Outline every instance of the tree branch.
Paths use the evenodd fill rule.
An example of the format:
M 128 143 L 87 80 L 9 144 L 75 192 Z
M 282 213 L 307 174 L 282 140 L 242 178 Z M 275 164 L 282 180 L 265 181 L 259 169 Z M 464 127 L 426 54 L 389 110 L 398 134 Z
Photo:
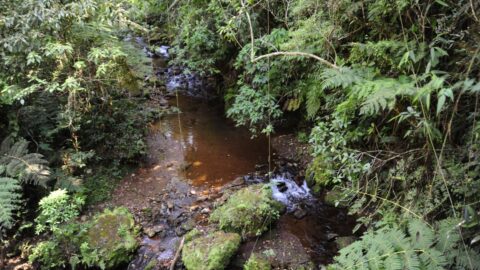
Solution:
M 246 8 L 246 6 L 244 0 L 240 0 L 241 4 L 246 14 L 247 19 L 249 26 L 249 27 L 251 46 L 250 58 L 251 62 L 255 62 L 265 58 L 269 58 L 275 56 L 301 56 L 313 58 L 328 66 L 332 68 L 336 69 L 340 68 L 338 66 L 326 60 L 325 59 L 313 54 L 304 52 L 276 52 L 270 53 L 256 57 L 255 58 L 254 45 L 254 39 L 253 28 L 250 15 Z
M 180 242 L 179 246 L 177 250 L 174 258 L 171 264 L 169 269 L 172 270 L 174 270 L 176 263 L 180 255 L 180 253 L 184 245 L 185 237 L 183 237 Z
M 275 52 L 263 55 L 257 57 L 252 59 L 252 62 L 255 62 L 265 58 L 269 58 L 275 56 L 280 56 L 278 55 L 285 56 L 301 56 L 313 58 L 330 67 L 335 69 L 339 69 L 340 68 L 336 65 L 316 55 L 310 53 L 300 52 L 295 52 L 282 51 L 278 52 Z

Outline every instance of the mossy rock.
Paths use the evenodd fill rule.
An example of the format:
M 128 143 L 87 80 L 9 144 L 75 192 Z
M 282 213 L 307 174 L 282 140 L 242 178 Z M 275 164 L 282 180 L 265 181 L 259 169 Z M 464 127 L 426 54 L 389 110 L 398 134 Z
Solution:
M 239 247 L 242 238 L 237 233 L 226 233 L 221 231 L 217 231 L 201 236 L 196 235 L 192 240 L 186 242 L 182 251 L 182 259 L 185 266 L 188 270 L 218 270 L 225 269 L 230 261 L 231 257 L 235 254 Z
M 332 206 L 339 207 L 348 207 L 348 202 L 344 199 L 344 195 L 342 191 L 341 190 L 337 188 L 333 188 L 333 189 L 325 193 L 324 200 L 325 204 Z
M 241 189 L 236 192 L 221 206 L 214 211 L 210 217 L 210 221 L 218 223 L 220 228 L 225 231 L 238 233 L 244 238 L 261 235 L 264 232 L 269 229 L 271 223 L 275 221 L 279 218 L 282 205 L 273 199 L 271 190 L 269 186 L 264 184 L 257 184 Z
M 339 250 L 344 248 L 348 246 L 356 241 L 356 238 L 352 236 L 346 236 L 344 237 L 338 237 L 335 241 Z
M 131 259 L 132 253 L 137 247 L 136 237 L 138 236 L 138 230 L 135 225 L 133 215 L 125 208 L 121 207 L 113 210 L 106 210 L 102 213 L 95 216 L 86 234 L 86 238 L 80 249 L 84 261 L 90 266 L 97 266 L 103 269 L 114 267 L 122 263 L 127 262 Z
M 271 270 L 272 268 L 270 262 L 266 259 L 256 254 L 252 254 L 247 261 L 244 266 L 244 270 Z

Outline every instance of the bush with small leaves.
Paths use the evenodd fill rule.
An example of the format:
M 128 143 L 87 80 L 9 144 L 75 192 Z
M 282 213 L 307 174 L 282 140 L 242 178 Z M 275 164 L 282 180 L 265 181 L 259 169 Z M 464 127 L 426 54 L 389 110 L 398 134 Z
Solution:
M 79 215 L 81 207 L 84 203 L 84 198 L 78 195 L 71 197 L 66 190 L 60 189 L 59 190 L 53 191 L 47 196 L 40 200 L 39 205 L 40 215 L 35 219 L 36 225 L 36 233 L 38 234 L 49 231 L 55 232 L 60 229 L 60 225 L 64 224 L 67 222 L 71 221 Z

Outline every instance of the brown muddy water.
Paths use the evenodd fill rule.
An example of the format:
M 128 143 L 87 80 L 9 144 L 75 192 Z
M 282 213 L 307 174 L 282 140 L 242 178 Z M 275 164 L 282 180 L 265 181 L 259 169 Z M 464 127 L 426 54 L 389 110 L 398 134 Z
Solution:
M 164 134 L 179 144 L 179 148 L 184 159 L 185 177 L 190 180 L 192 185 L 196 187 L 212 187 L 222 186 L 236 178 L 244 175 L 255 170 L 255 165 L 268 163 L 268 141 L 263 137 L 251 139 L 248 130 L 234 127 L 234 125 L 224 117 L 221 108 L 197 98 L 178 96 L 178 103 L 181 113 L 175 116 L 170 116 L 156 125 L 162 125 Z M 176 105 L 176 97 L 171 102 Z

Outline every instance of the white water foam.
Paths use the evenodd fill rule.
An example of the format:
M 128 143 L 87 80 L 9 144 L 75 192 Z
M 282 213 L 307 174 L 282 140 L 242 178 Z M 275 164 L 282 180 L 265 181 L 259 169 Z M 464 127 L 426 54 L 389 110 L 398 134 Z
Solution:
M 302 202 L 308 202 L 314 199 L 310 192 L 310 191 L 305 180 L 300 187 L 297 183 L 291 179 L 284 176 L 277 176 L 271 179 L 272 187 L 272 194 L 274 199 L 278 201 L 287 206 L 287 211 L 292 211 L 296 209 L 298 204 Z
M 161 46 L 155 48 L 155 53 L 158 55 L 160 55 L 164 57 L 165 58 L 169 58 L 169 53 L 168 51 L 170 47 L 165 45 L 161 45 Z

